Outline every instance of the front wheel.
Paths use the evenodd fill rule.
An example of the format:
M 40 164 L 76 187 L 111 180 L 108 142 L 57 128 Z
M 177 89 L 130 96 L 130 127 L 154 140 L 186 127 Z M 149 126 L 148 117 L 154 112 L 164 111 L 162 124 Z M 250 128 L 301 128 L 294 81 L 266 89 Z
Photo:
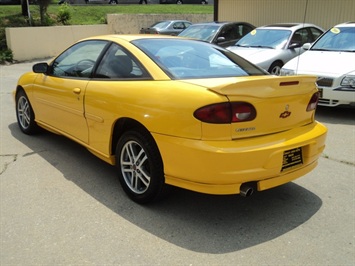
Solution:
M 32 134 L 36 133 L 38 131 L 38 127 L 35 121 L 35 116 L 32 108 L 28 98 L 26 94 L 23 90 L 21 90 L 17 92 L 16 97 L 16 111 L 17 121 L 20 128 L 22 132 L 29 135 Z
M 141 204 L 148 203 L 158 199 L 162 196 L 165 185 L 163 166 L 162 160 L 158 149 L 153 138 L 146 132 L 137 130 L 125 132 L 118 141 L 116 149 L 116 164 L 118 168 L 118 173 L 120 182 L 123 189 L 130 198 L 134 201 Z
M 274 62 L 270 67 L 268 71 L 270 74 L 275 75 L 280 75 L 281 69 L 283 65 L 281 62 L 277 61 L 278 62 Z

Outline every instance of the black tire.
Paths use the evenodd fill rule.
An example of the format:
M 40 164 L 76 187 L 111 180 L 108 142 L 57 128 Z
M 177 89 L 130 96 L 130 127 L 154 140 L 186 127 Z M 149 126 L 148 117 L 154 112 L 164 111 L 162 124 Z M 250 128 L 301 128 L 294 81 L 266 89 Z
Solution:
M 177 4 L 183 4 L 183 1 L 181 0 L 177 0 L 176 3 Z
M 16 113 L 17 121 L 21 131 L 24 133 L 29 135 L 37 133 L 39 128 L 35 121 L 35 115 L 29 100 L 26 94 L 23 90 L 19 90 L 16 95 Z
M 280 75 L 280 72 L 283 65 L 283 63 L 279 61 L 275 61 L 277 62 L 273 62 L 268 71 L 270 74 L 275 75 Z
M 152 202 L 162 198 L 163 193 L 166 188 L 163 167 L 163 163 L 158 149 L 153 138 L 147 132 L 136 130 L 132 130 L 124 133 L 120 138 L 117 144 L 116 151 L 116 165 L 118 169 L 118 174 L 121 185 L 126 194 L 134 201 L 141 204 Z

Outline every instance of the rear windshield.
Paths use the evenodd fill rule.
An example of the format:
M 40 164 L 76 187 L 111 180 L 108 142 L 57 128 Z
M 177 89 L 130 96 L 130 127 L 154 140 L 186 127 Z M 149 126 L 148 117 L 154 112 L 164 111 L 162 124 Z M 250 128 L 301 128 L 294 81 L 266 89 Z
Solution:
M 131 42 L 148 55 L 154 61 L 173 79 L 205 78 L 228 77 L 259 75 L 267 75 L 268 73 L 233 53 L 217 46 L 198 41 L 179 39 L 141 39 Z

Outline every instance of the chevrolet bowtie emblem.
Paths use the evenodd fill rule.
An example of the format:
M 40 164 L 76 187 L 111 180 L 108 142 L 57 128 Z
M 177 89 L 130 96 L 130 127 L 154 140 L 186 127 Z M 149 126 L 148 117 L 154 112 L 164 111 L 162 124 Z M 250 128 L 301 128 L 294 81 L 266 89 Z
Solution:
M 291 114 L 292 113 L 288 111 L 284 111 L 286 112 L 281 113 L 279 117 L 280 118 L 286 118 L 290 116 Z
M 287 110 L 289 110 L 289 105 L 286 105 L 285 107 L 285 111 L 284 112 L 280 114 L 279 118 L 286 118 L 290 116 L 291 114 L 291 112 Z

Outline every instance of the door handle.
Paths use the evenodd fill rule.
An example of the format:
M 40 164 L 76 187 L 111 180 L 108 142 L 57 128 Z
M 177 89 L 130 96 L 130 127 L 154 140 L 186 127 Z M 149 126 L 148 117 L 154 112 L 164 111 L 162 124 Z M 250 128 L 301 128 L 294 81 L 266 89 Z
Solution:
M 73 91 L 75 94 L 80 94 L 81 93 L 81 89 L 79 88 L 74 88 Z

